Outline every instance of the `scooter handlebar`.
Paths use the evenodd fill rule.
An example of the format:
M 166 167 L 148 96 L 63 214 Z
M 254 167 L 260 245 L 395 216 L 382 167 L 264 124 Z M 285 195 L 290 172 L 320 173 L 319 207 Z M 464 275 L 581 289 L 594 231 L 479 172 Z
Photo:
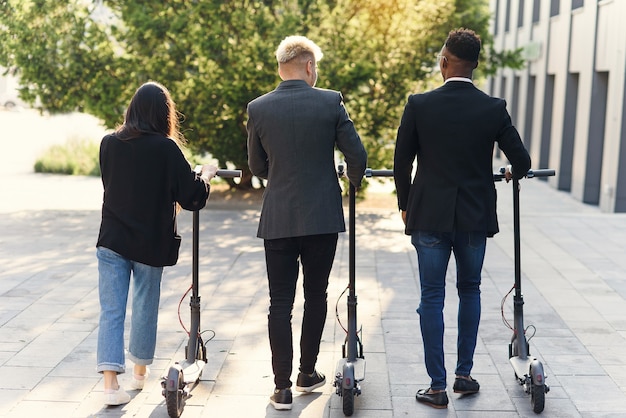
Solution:
M 554 169 L 535 169 L 537 170 L 530 169 L 523 177 L 527 178 L 540 177 L 546 177 L 555 176 L 556 173 Z M 494 181 L 502 181 L 505 177 L 505 168 L 501 167 L 498 173 L 493 173 L 493 177 Z
M 381 169 L 375 170 L 367 167 L 364 173 L 364 177 L 368 178 L 375 177 L 393 177 L 393 170 Z M 337 170 L 337 174 L 340 179 L 346 175 L 346 169 L 345 164 L 339 164 Z
M 223 178 L 240 178 L 242 175 L 242 170 L 241 170 L 218 169 L 215 175 Z M 202 165 L 196 165 L 193 171 L 199 174 L 202 172 Z

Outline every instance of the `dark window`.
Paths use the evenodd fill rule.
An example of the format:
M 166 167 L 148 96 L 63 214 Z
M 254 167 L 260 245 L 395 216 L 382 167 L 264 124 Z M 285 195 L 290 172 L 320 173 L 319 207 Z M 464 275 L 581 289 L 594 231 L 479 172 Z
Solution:
M 596 72 L 592 81 L 592 90 L 587 148 L 586 165 L 583 196 L 582 201 L 585 203 L 598 204 L 600 195 L 601 184 L 602 159 L 604 144 L 606 114 L 608 93 L 609 87 L 609 72 Z
M 536 76 L 529 76 L 527 88 L 527 93 L 525 113 L 524 128 L 524 136 L 523 141 L 525 146 L 527 150 L 531 149 L 532 132 L 534 116 L 533 110 L 534 108 L 535 94 Z
M 534 0 L 533 7 L 532 22 L 538 22 L 540 19 L 540 8 L 541 0 Z
M 572 0 L 572 9 L 575 9 L 583 7 L 584 3 L 584 0 Z
M 571 192 L 572 178 L 572 173 L 574 150 L 574 142 L 577 113 L 579 76 L 577 73 L 570 73 L 567 77 L 566 85 L 565 102 L 561 147 L 561 151 L 559 169 L 559 175 L 557 181 L 557 189 Z
M 494 26 L 494 35 L 498 35 L 499 31 L 499 12 L 500 0 L 496 0 L 495 5 L 495 12 L 494 17 L 495 15 Z
M 510 114 L 513 125 L 517 125 L 519 101 L 520 85 L 520 76 L 515 75 L 513 81 L 513 86 L 512 99 L 510 105 Z
M 550 13 L 551 18 L 553 16 L 559 15 L 560 11 L 560 0 L 551 0 Z
M 554 94 L 555 76 L 548 74 L 545 81 L 543 103 L 543 118 L 541 122 L 541 132 L 539 148 L 539 160 L 537 166 L 542 167 L 549 167 L 549 158 L 551 137 L 552 121 Z
M 523 0 L 519 0 L 518 17 L 517 27 L 522 27 L 524 22 L 524 8 L 525 10 L 524 4 L 525 6 L 525 1 Z
M 505 32 L 509 32 L 510 28 L 511 5 L 511 0 L 506 0 L 506 4 L 505 23 Z

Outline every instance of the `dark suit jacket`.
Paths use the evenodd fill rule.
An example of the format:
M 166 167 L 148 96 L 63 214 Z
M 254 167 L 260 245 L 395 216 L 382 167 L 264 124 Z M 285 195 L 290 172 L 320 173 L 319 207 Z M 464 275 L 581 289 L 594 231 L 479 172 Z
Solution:
M 394 172 L 399 208 L 407 211 L 406 234 L 419 230 L 434 232 L 448 232 L 453 230 L 486 232 L 489 237 L 498 232 L 496 209 L 496 192 L 493 180 L 493 149 L 496 142 L 512 165 L 514 175 L 519 178 L 530 169 L 530 157 L 523 145 L 517 130 L 513 127 L 504 100 L 488 96 L 468 81 L 450 81 L 440 87 L 427 93 L 411 95 L 406 105 L 398 131 L 394 160 Z M 413 163 L 417 159 L 417 171 L 411 184 Z
M 343 99 L 339 92 L 310 87 L 303 79 L 282 81 L 276 89 L 248 103 L 248 161 L 251 172 L 258 177 L 268 180 L 264 195 L 257 237 L 271 239 L 342 232 L 345 228 L 340 186 L 337 176 L 335 160 L 335 146 L 343 153 L 347 164 L 347 176 L 354 185 L 359 186 L 366 168 L 367 154 L 343 104 Z

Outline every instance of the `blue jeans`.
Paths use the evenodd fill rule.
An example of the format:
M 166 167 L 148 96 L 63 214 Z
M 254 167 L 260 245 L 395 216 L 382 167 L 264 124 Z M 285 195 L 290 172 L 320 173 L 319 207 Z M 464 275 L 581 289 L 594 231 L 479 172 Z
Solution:
M 456 285 L 459 299 L 458 314 L 457 364 L 455 371 L 456 375 L 469 376 L 472 369 L 481 309 L 480 294 L 481 272 L 485 254 L 486 242 L 486 234 L 481 232 L 459 232 L 443 233 L 419 231 L 413 231 L 411 241 L 417 252 L 420 279 L 421 299 L 417 311 L 420 316 L 420 324 L 424 347 L 425 366 L 431 379 L 431 389 L 436 390 L 446 389 L 446 371 L 444 361 L 444 320 L 443 313 L 445 294 L 445 277 L 451 253 L 454 252 L 457 269 Z
M 128 356 L 137 365 L 148 365 L 152 363 L 155 350 L 160 289 L 163 267 L 155 267 L 132 261 L 105 247 L 98 247 L 97 252 L 99 279 L 99 297 L 101 310 L 100 314 L 97 353 L 97 372 L 114 371 L 118 373 L 125 373 L 124 332 L 124 327 L 131 272 L 133 276 L 132 311 Z
M 264 241 L 270 298 L 270 305 L 268 319 L 268 327 L 275 386 L 280 389 L 291 387 L 291 379 L 293 354 L 292 327 L 291 321 L 299 270 L 299 259 L 302 263 L 304 296 L 304 311 L 301 330 L 300 351 L 300 371 L 309 374 L 314 372 L 327 313 L 327 293 L 328 281 L 335 255 L 338 237 L 338 233 L 267 240 Z

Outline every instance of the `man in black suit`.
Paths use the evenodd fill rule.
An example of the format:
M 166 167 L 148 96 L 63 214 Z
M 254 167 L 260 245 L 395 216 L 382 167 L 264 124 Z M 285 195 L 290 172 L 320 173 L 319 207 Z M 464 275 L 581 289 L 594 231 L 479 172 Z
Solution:
M 317 63 L 322 56 L 320 48 L 310 40 L 301 36 L 291 36 L 283 39 L 276 52 L 279 74 L 282 80 L 276 89 L 250 102 L 248 106 L 248 161 L 251 172 L 260 178 L 267 179 L 257 236 L 264 239 L 270 298 L 268 323 L 275 388 L 269 402 L 277 409 L 286 410 L 292 407 L 291 379 L 293 351 L 291 321 L 300 260 L 304 277 L 304 312 L 300 345 L 301 355 L 296 391 L 309 392 L 325 384 L 325 376 L 315 370 L 321 337 L 327 313 L 327 285 L 334 258 L 339 232 L 345 231 L 341 192 L 334 159 L 335 147 L 342 152 L 347 163 L 347 174 L 350 182 L 358 188 L 366 168 L 367 154 L 344 106 L 341 92 L 314 88 L 317 78 Z
M 457 269 L 456 285 L 459 298 L 456 376 L 453 388 L 455 393 L 469 394 L 478 392 L 480 385 L 471 376 L 480 316 L 480 282 L 487 238 L 498 232 L 496 212 L 496 192 L 493 180 L 493 151 L 495 142 L 512 164 L 512 170 L 507 170 L 507 181 L 511 176 L 522 177 L 530 167 L 530 158 L 508 114 L 504 100 L 488 96 L 474 86 L 471 79 L 473 71 L 477 66 L 481 43 L 479 36 L 467 28 L 450 31 L 439 57 L 439 66 L 445 84 L 433 91 L 409 96 L 398 131 L 394 160 L 394 174 L 399 207 L 406 229 L 417 252 L 420 279 L 421 299 L 418 307 L 426 368 L 431 380 L 430 388 L 417 391 L 416 400 L 437 408 L 446 408 L 448 403 L 446 373 L 443 348 L 444 330 L 443 310 L 445 295 L 445 278 L 450 255 L 454 253 Z M 413 164 L 417 160 L 416 174 L 412 180 Z

